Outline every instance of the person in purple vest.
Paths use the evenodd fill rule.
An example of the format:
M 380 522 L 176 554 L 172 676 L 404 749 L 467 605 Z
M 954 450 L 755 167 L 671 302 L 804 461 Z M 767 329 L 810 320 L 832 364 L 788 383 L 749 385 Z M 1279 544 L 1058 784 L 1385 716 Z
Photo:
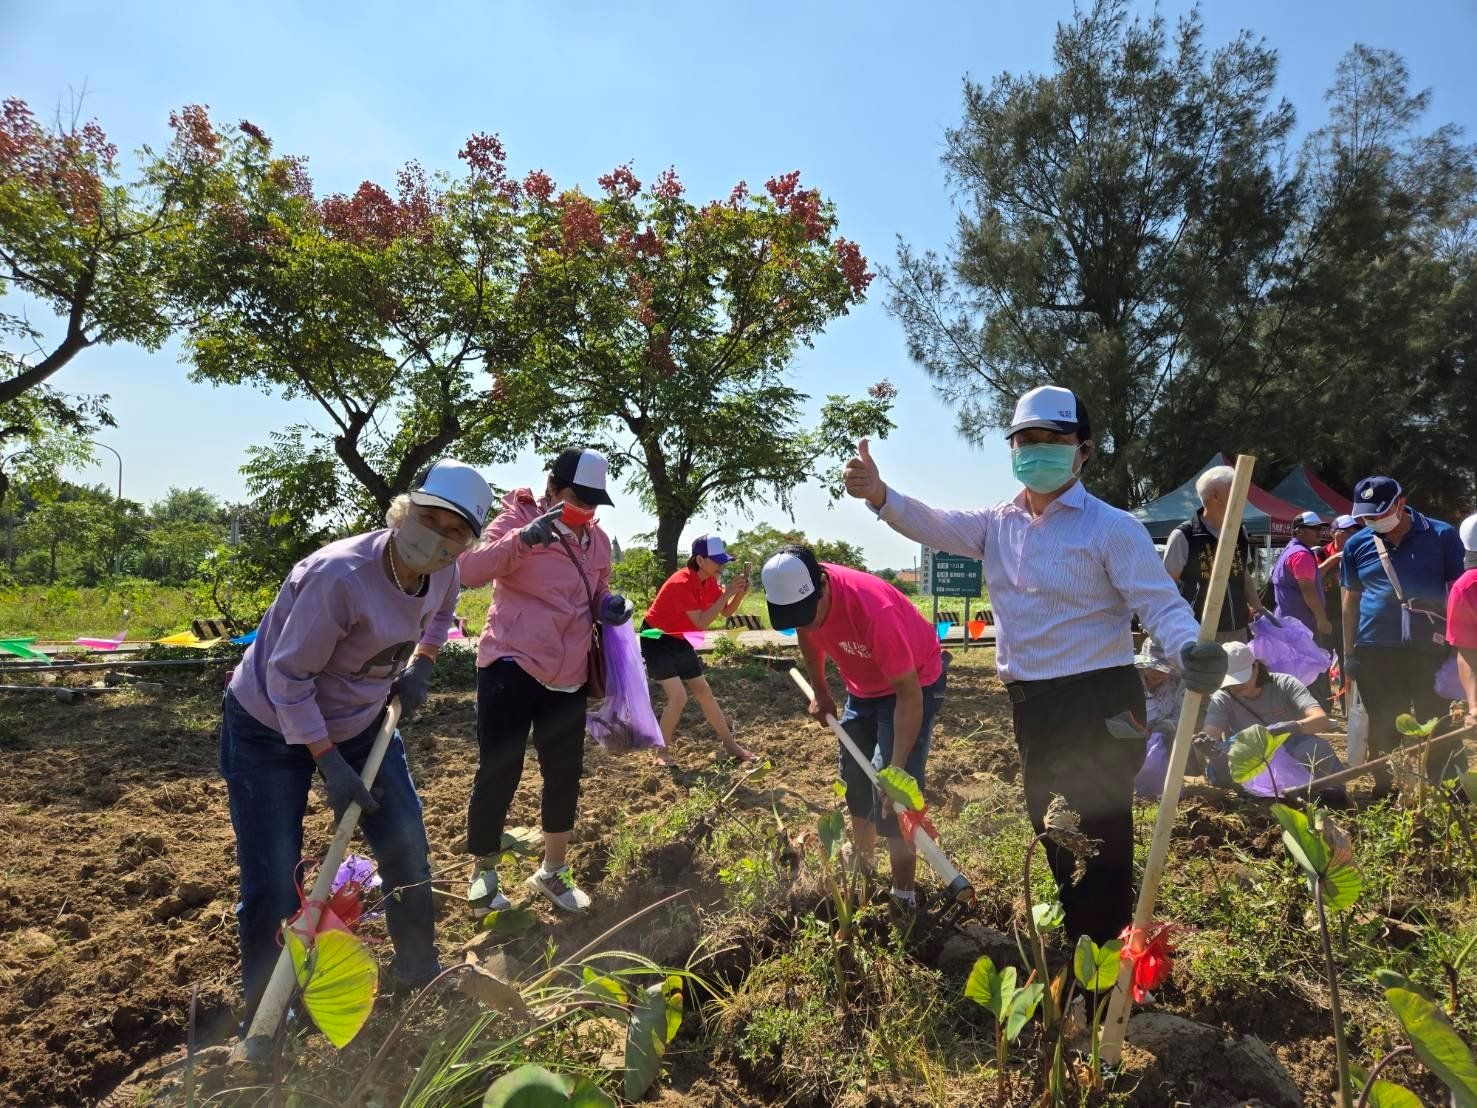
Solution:
M 1316 513 L 1307 510 L 1293 520 L 1293 536 L 1274 566 L 1271 575 L 1276 617 L 1281 620 L 1296 619 L 1314 635 L 1319 645 L 1326 649 L 1332 649 L 1332 624 L 1327 615 L 1322 576 L 1316 546 L 1324 524 Z M 1325 671 L 1307 687 L 1326 711 L 1330 705 L 1331 687 Z

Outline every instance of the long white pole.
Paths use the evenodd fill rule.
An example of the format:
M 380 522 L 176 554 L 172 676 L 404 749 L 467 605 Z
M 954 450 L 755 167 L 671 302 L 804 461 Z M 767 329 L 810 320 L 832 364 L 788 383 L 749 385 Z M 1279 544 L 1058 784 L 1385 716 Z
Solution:
M 296 977 L 288 947 L 284 944 L 268 984 L 257 1007 L 247 1035 L 232 1051 L 231 1061 L 252 1061 L 266 1056 L 296 986 Z M 360 804 L 351 801 L 340 819 L 333 840 L 318 869 L 314 884 L 303 912 L 302 929 L 309 934 L 315 933 L 320 914 L 330 895 L 334 878 L 345 854 L 361 814 Z M 400 700 L 396 697 L 390 701 L 360 778 L 367 789 L 372 786 L 396 728 L 401 712 Z
M 1134 917 L 1131 942 L 1140 949 L 1146 929 L 1151 925 L 1177 813 L 1177 806 L 1192 740 L 1204 696 L 1200 693 L 1187 690 L 1178 721 L 1156 823 Z M 1220 614 L 1237 548 L 1246 499 L 1256 458 L 1241 454 L 1236 461 L 1235 474 L 1203 606 L 1199 634 L 1199 642 L 1215 641 Z M 1130 1009 L 1129 999 L 1133 968 L 1131 961 L 1122 961 L 1102 1033 L 1101 1056 L 1108 1064 L 1116 1064 L 1121 1055 Z
M 932 837 L 919 825 L 914 831 L 913 844 L 917 853 L 945 884 L 949 893 L 954 899 L 972 903 L 975 898 L 975 891 L 970 883 L 950 861 Z M 869 759 L 865 757 L 850 736 L 835 718 L 827 713 L 826 722 L 849 753 L 866 774 L 874 787 L 881 788 L 877 774 Z M 790 668 L 790 675 L 807 699 L 814 702 L 815 696 L 813 689 L 798 669 Z

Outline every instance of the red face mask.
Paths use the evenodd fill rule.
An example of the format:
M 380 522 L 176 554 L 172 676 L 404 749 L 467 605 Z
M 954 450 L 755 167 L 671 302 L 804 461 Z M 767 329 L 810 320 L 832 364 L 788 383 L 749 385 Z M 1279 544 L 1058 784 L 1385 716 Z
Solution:
M 595 508 L 584 508 L 578 507 L 564 500 L 562 507 L 561 521 L 571 527 L 579 527 L 589 523 L 595 517 Z

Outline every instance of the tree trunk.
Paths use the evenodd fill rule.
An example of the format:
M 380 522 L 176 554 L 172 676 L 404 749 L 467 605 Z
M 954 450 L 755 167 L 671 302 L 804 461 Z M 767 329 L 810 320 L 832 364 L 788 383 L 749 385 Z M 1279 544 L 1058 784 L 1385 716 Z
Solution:
M 666 573 L 670 574 L 676 571 L 678 563 L 677 545 L 682 531 L 688 520 L 685 515 L 679 515 L 669 509 L 659 513 L 656 534 L 656 550 Z

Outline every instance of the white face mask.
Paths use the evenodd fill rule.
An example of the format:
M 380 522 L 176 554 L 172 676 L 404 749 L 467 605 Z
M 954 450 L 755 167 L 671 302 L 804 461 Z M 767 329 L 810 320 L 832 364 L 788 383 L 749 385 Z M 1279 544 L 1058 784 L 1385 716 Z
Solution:
M 416 573 L 429 575 L 451 564 L 466 548 L 468 544 L 456 542 L 425 526 L 417 519 L 409 516 L 394 533 L 395 553 L 404 564 Z
M 1367 525 L 1376 533 L 1385 534 L 1394 530 L 1400 523 L 1402 512 L 1398 510 L 1386 516 L 1367 521 Z

